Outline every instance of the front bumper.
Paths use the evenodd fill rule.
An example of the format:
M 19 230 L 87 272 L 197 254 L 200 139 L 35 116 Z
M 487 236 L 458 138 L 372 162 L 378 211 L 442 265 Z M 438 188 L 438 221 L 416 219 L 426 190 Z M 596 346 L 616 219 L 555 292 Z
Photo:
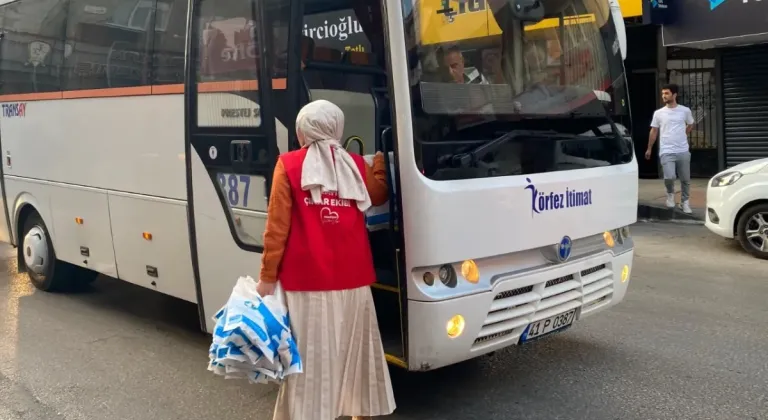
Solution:
M 727 238 L 734 238 L 734 226 L 735 216 L 734 212 L 739 210 L 732 205 L 731 196 L 732 196 L 730 187 L 708 187 L 706 199 L 706 216 L 705 225 L 709 230 L 718 235 Z
M 410 370 L 430 370 L 460 362 L 519 343 L 520 335 L 530 323 L 577 308 L 575 323 L 586 316 L 606 309 L 622 301 L 627 291 L 633 260 L 633 249 L 616 256 L 609 251 L 569 263 L 503 279 L 498 280 L 491 291 L 439 302 L 408 301 L 409 347 L 408 364 Z M 446 334 L 446 324 L 456 314 L 465 318 L 465 328 L 461 335 L 452 339 Z M 624 266 L 628 266 L 630 275 L 625 282 L 621 282 L 621 273 Z

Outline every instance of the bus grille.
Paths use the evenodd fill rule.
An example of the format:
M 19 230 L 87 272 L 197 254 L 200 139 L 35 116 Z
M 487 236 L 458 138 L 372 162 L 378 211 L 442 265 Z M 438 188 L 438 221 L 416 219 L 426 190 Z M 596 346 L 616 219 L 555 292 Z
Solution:
M 473 345 L 474 350 L 503 341 L 517 340 L 529 323 L 580 307 L 582 314 L 588 313 L 602 303 L 609 301 L 613 293 L 613 273 L 604 263 L 578 272 L 544 282 L 498 293 L 495 297 L 481 330 Z

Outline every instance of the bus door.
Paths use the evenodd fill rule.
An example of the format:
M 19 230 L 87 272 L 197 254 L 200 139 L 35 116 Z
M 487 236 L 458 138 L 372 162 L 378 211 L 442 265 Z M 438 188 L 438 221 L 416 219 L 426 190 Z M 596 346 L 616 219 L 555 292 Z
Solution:
M 392 192 L 390 202 L 369 210 L 366 220 L 377 279 L 372 288 L 384 348 L 390 363 L 406 367 L 406 347 L 407 334 L 404 313 L 406 306 L 406 286 L 400 271 L 401 239 L 398 224 L 396 201 L 396 169 L 391 130 L 391 104 L 389 100 L 388 79 L 381 1 L 375 0 L 303 0 L 301 48 L 303 68 L 301 72 L 302 82 L 308 101 L 327 100 L 335 104 L 345 113 L 345 123 L 341 141 L 347 149 L 372 159 L 377 150 L 385 152 L 389 182 Z
M 285 90 L 285 52 L 288 12 L 268 0 L 190 0 L 189 31 L 185 85 L 186 158 L 190 239 L 201 322 L 205 330 L 211 331 L 214 324 L 211 318 L 226 302 L 238 277 L 248 275 L 258 280 L 271 175 L 280 149 L 287 150 L 287 131 L 284 125 L 274 119 L 273 91 Z

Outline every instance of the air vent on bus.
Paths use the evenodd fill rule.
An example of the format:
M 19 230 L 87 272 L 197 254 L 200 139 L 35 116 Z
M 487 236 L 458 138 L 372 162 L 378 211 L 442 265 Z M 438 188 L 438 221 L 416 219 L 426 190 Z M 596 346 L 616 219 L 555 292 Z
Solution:
M 531 292 L 533 290 L 533 286 L 528 286 L 526 287 L 520 288 L 509 291 L 503 292 L 496 295 L 494 299 L 497 300 L 506 298 L 519 295 L 522 294 Z
M 612 297 L 613 291 L 613 272 L 603 264 L 583 271 L 581 272 L 582 294 L 582 303 L 583 301 L 582 315 L 595 309 L 603 303 L 607 304 Z
M 613 272 L 604 264 L 596 266 L 544 282 L 498 293 L 494 298 L 491 307 L 478 336 L 473 344 L 473 348 L 485 346 L 495 342 L 514 339 L 520 336 L 529 323 L 573 309 L 581 307 L 582 314 L 608 303 L 612 299 L 613 287 Z
M 546 283 L 545 287 L 550 287 L 566 282 L 566 281 L 573 280 L 574 276 L 572 275 L 566 275 L 568 276 L 564 276 L 557 279 L 551 280 Z
M 537 293 L 533 293 L 533 285 L 523 287 L 499 293 L 495 297 L 490 309 L 479 334 L 474 343 L 476 345 L 511 335 L 515 334 L 519 335 L 524 327 L 530 322 L 530 318 L 535 311 L 535 302 L 541 298 Z
M 599 271 L 606 268 L 606 267 L 605 263 L 600 265 L 589 269 L 583 270 L 580 273 L 582 277 L 583 277 L 588 275 Z

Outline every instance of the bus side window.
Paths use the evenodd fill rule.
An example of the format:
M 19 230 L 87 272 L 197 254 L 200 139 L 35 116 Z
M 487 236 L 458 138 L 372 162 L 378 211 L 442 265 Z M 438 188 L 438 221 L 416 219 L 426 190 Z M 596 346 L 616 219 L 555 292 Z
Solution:
M 60 90 L 60 80 L 65 52 L 63 46 L 63 36 L 66 23 L 66 3 L 62 0 L 49 1 L 41 0 L 24 0 L 3 4 L 0 8 L 0 22 L 3 34 L 2 45 L 0 52 L 3 65 L 0 77 L 0 94 L 20 94 L 56 91 Z M 44 21 L 39 17 L 46 16 Z
M 170 9 L 167 17 L 163 17 L 164 25 L 156 23 L 154 32 L 153 47 L 154 47 L 152 65 L 152 84 L 158 85 L 167 84 L 179 84 L 184 82 L 184 62 L 186 31 L 186 22 L 188 2 L 184 0 L 165 0 L 170 2 Z
M 130 3 L 121 2 L 117 0 L 107 0 L 100 3 L 100 7 L 96 7 L 86 0 L 72 0 L 68 3 L 69 9 L 66 28 L 66 45 L 71 47 L 69 54 L 65 51 L 65 75 L 62 79 L 63 90 L 74 90 L 145 86 L 151 83 L 149 79 L 151 64 L 151 31 L 147 31 L 150 20 L 151 10 L 157 8 L 160 19 L 156 24 L 162 27 L 168 23 L 165 17 L 170 8 L 168 3 L 149 0 Z M 102 13 L 95 13 L 96 8 Z

